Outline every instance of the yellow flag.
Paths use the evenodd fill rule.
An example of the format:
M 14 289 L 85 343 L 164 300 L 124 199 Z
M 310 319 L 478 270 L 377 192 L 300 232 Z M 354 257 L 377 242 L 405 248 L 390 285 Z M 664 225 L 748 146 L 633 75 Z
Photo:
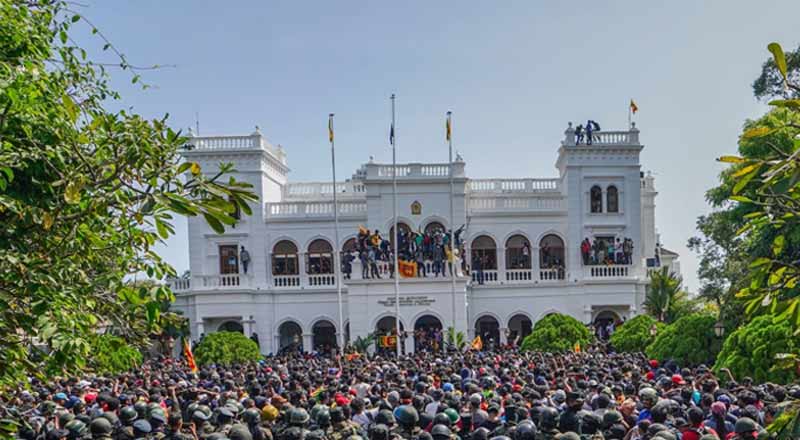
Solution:
M 630 101 L 630 109 L 633 114 L 636 114 L 637 110 L 638 112 L 638 107 L 632 98 Z
M 446 140 L 449 141 L 451 140 L 451 120 L 449 114 L 446 120 Z
M 471 343 L 470 348 L 476 350 L 482 350 L 483 346 L 482 340 L 480 336 L 476 336 L 474 340 Z
M 576 342 L 574 346 L 574 352 L 576 353 L 580 353 L 581 351 L 581 346 L 579 342 Z
M 329 126 L 328 124 L 329 132 L 329 142 L 333 142 L 334 138 L 333 121 L 333 114 L 329 115 Z

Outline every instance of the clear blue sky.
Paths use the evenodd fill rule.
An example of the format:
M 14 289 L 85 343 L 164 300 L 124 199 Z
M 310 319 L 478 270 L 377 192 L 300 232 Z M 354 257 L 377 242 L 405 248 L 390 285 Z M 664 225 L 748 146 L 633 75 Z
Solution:
M 293 180 L 319 180 L 329 178 L 326 137 L 327 113 L 336 112 L 338 175 L 347 177 L 372 154 L 379 160 L 390 160 L 387 138 L 390 93 L 398 94 L 398 143 L 400 161 L 446 161 L 447 151 L 442 139 L 444 112 L 454 111 L 454 143 L 466 160 L 470 177 L 555 177 L 556 151 L 568 121 L 596 120 L 606 129 L 624 129 L 629 98 L 634 98 L 641 109 L 635 119 L 641 131 L 643 169 L 653 171 L 657 179 L 657 226 L 667 247 L 681 253 L 683 273 L 690 290 L 697 290 L 696 261 L 684 245 L 695 232 L 696 217 L 708 211 L 703 192 L 714 184 L 721 168 L 713 158 L 733 152 L 742 121 L 762 114 L 767 108 L 754 100 L 750 86 L 767 54 L 766 45 L 775 40 L 792 49 L 800 40 L 795 31 L 800 8 L 798 0 L 761 2 L 734 0 L 649 2 L 423 1 L 216 1 L 94 0 L 81 9 L 136 65 L 172 64 L 176 66 L 146 73 L 143 79 L 157 88 L 144 91 L 130 85 L 128 75 L 115 73 L 125 106 L 152 118 L 168 113 L 174 126 L 189 127 L 199 112 L 202 134 L 249 134 L 257 124 L 271 141 L 287 149 Z M 178 234 L 161 250 L 180 272 L 188 267 L 185 220 L 178 222 Z M 113 61 L 107 53 L 99 58 Z

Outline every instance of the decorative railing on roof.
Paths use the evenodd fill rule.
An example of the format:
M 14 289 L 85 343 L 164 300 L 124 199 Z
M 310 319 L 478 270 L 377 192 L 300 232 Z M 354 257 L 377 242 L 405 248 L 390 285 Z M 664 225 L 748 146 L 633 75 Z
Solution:
M 560 179 L 554 178 L 545 179 L 527 178 L 519 179 L 471 179 L 468 183 L 468 192 L 475 194 L 531 193 L 548 192 L 560 192 Z
M 298 200 L 331 199 L 333 194 L 333 184 L 330 182 L 303 182 L 299 183 L 290 183 L 283 187 L 283 200 L 287 201 Z M 338 197 L 353 198 L 363 198 L 366 193 L 366 188 L 363 182 L 357 181 L 350 181 L 346 182 L 337 182 L 336 187 Z
M 288 219 L 313 218 L 332 218 L 334 213 L 333 203 L 325 201 L 320 202 L 302 201 L 297 202 L 289 202 L 265 203 L 265 220 Z M 344 201 L 337 203 L 339 216 L 344 217 L 360 217 L 366 215 L 367 206 L 365 201 Z

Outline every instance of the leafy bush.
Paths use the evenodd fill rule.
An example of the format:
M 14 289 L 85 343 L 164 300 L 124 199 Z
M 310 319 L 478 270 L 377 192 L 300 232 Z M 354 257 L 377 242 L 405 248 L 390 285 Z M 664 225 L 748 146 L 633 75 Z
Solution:
M 791 353 L 798 354 L 800 350 L 800 343 L 793 337 L 790 323 L 784 320 L 774 324 L 772 316 L 761 316 L 754 319 L 749 323 L 733 332 L 726 340 L 714 366 L 714 370 L 718 372 L 723 368 L 728 368 L 737 379 L 748 375 L 758 382 L 768 382 L 789 383 L 796 377 L 792 370 L 783 370 L 769 371 L 776 363 L 776 354 Z
M 610 339 L 611 344 L 617 351 L 624 352 L 644 352 L 648 346 L 653 342 L 656 336 L 651 336 L 650 331 L 653 325 L 656 325 L 659 333 L 663 330 L 664 324 L 658 322 L 652 317 L 648 315 L 640 315 L 627 321 L 619 327 L 618 326 Z
M 132 369 L 141 365 L 143 357 L 140 351 L 130 345 L 122 338 L 108 334 L 103 334 L 95 336 L 90 344 L 91 355 L 88 361 L 89 366 L 96 372 L 102 374 L 118 374 Z
M 672 359 L 684 365 L 691 365 L 712 362 L 720 349 L 720 342 L 716 337 L 714 331 L 715 317 L 710 314 L 697 313 L 686 316 L 667 326 L 659 333 L 655 339 L 646 349 L 646 353 L 649 357 L 661 360 Z
M 223 331 L 210 334 L 204 337 L 194 351 L 195 358 L 196 362 L 200 365 L 214 364 L 225 365 L 258 361 L 261 357 L 257 344 L 253 341 L 242 334 L 237 332 L 227 332 Z
M 524 338 L 521 347 L 522 351 L 560 352 L 571 351 L 578 342 L 583 348 L 592 342 L 593 336 L 587 327 L 579 321 L 569 316 L 555 313 L 547 316 L 536 323 L 531 333 Z

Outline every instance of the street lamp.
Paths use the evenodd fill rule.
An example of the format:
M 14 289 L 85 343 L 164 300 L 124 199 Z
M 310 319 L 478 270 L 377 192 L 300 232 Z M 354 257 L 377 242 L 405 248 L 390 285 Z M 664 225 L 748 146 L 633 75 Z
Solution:
M 725 327 L 721 320 L 720 320 L 715 323 L 714 328 L 714 332 L 717 338 L 721 338 L 724 336 L 725 332 Z

